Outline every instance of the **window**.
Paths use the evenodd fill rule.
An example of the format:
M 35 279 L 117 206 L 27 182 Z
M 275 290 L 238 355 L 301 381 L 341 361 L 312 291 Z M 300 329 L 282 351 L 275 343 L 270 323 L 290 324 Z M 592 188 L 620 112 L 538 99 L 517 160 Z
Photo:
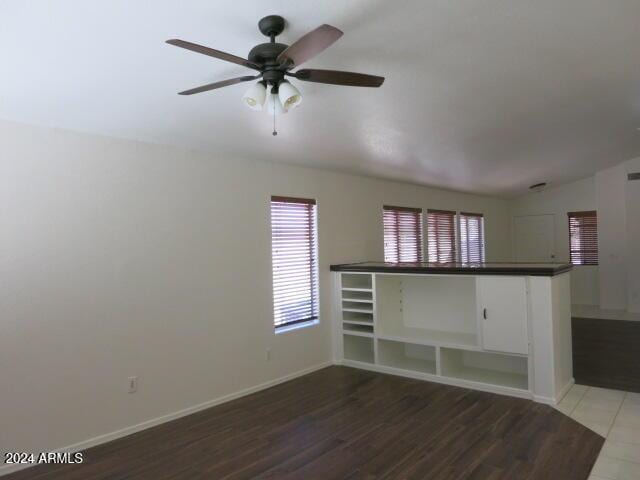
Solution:
M 428 256 L 430 262 L 448 263 L 456 261 L 456 244 L 455 221 L 456 211 L 433 210 L 429 209 L 427 213 L 427 226 Z
M 274 322 L 276 329 L 287 326 L 318 320 L 317 240 L 316 223 L 316 200 L 272 196 L 271 202 L 272 258 L 274 310 Z
M 577 265 L 598 265 L 598 245 L 597 222 L 597 215 L 596 211 L 585 211 L 581 212 L 568 212 L 570 244 L 570 259 L 572 264 Z
M 414 208 L 391 206 L 383 206 L 383 213 L 384 239 L 384 252 L 385 262 L 423 262 L 423 238 L 422 209 Z
M 483 214 L 461 212 L 459 216 L 460 248 L 460 261 L 466 263 L 480 263 L 485 262 L 484 225 L 484 221 Z

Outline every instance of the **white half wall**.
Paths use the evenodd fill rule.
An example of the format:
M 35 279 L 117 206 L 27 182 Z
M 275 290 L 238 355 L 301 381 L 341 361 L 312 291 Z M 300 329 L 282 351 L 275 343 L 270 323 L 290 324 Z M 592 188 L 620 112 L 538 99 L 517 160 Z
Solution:
M 331 361 L 331 291 L 329 263 L 383 259 L 382 205 L 386 203 L 416 207 L 478 211 L 485 214 L 487 260 L 510 260 L 509 214 L 507 201 L 312 169 L 208 155 L 170 147 L 0 122 L 0 386 L 0 450 L 36 452 L 65 447 L 240 391 Z M 269 199 L 272 194 L 317 198 L 318 204 L 321 322 L 317 326 L 274 336 L 272 317 Z M 127 394 L 127 376 L 139 375 L 139 392 Z
M 569 237 L 567 212 L 597 210 L 594 178 L 591 177 L 567 184 L 552 188 L 539 192 L 532 192 L 512 200 L 510 207 L 511 222 L 515 216 L 536 215 L 554 215 L 554 240 L 556 261 L 569 262 Z M 571 274 L 571 295 L 573 304 L 598 305 L 600 301 L 599 266 L 575 266 Z

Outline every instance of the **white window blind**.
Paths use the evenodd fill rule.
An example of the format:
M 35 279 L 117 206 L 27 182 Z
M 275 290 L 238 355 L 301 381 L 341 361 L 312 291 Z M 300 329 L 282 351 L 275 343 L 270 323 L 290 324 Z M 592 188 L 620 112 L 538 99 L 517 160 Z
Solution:
M 318 319 L 317 241 L 316 222 L 316 200 L 273 196 L 271 202 L 272 258 L 274 310 L 274 323 L 277 328 Z
M 598 244 L 597 215 L 596 211 L 584 211 L 582 212 L 569 212 L 568 214 L 570 241 L 570 259 L 572 264 L 577 265 L 598 265 L 599 261 L 598 254 Z
M 448 263 L 456 261 L 456 238 L 455 219 L 456 211 L 435 210 L 429 209 L 427 212 L 427 232 L 428 254 L 429 262 Z
M 392 206 L 383 206 L 384 250 L 385 262 L 423 262 L 423 238 L 422 209 L 414 208 Z
M 460 256 L 461 262 L 468 263 L 481 263 L 485 262 L 484 220 L 483 214 L 461 212 L 459 216 L 460 248 Z

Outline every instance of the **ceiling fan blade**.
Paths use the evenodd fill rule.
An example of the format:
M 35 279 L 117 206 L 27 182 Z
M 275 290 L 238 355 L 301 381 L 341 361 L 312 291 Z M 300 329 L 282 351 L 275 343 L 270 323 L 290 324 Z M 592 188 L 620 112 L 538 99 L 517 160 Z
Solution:
M 181 92 L 179 92 L 179 95 L 190 95 L 224 87 L 256 79 L 261 77 L 261 74 L 256 76 L 243 76 L 221 81 L 208 84 Z
M 370 87 L 380 87 L 386 78 L 378 76 L 351 72 L 330 70 L 308 69 L 303 69 L 291 74 L 300 80 L 320 83 L 349 86 Z
M 277 60 L 281 65 L 285 64 L 292 68 L 299 65 L 318 54 L 330 46 L 342 36 L 343 32 L 336 28 L 326 24 L 324 24 L 319 27 L 306 34 L 279 54 Z
M 261 66 L 254 63 L 246 59 L 224 52 L 179 39 L 171 39 L 166 41 L 166 43 L 193 51 L 199 53 L 223 60 L 257 70 L 261 70 Z

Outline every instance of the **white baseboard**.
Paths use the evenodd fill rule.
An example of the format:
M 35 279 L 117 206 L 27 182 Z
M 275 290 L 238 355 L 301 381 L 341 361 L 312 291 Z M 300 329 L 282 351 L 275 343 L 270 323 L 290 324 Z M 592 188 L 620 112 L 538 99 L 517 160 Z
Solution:
M 531 400 L 533 397 L 531 391 L 496 385 L 487 384 L 473 381 L 414 371 L 410 371 L 392 367 L 349 360 L 343 360 L 340 364 L 345 366 L 411 378 L 433 382 L 453 386 L 492 393 L 500 395 L 504 395 Z
M 112 432 L 101 435 L 67 446 L 50 450 L 52 452 L 77 452 L 104 443 L 133 434 L 146 429 L 183 417 L 230 401 L 271 387 L 313 372 L 334 364 L 331 360 L 284 376 L 276 379 L 217 398 L 165 415 L 131 426 Z M 35 465 L 12 465 L 0 465 L 0 476 L 6 475 Z
M 563 387 L 555 398 L 543 396 L 534 395 L 534 400 L 537 402 L 547 404 L 553 406 L 559 404 L 564 397 L 575 383 L 574 378 L 570 378 L 572 379 Z

